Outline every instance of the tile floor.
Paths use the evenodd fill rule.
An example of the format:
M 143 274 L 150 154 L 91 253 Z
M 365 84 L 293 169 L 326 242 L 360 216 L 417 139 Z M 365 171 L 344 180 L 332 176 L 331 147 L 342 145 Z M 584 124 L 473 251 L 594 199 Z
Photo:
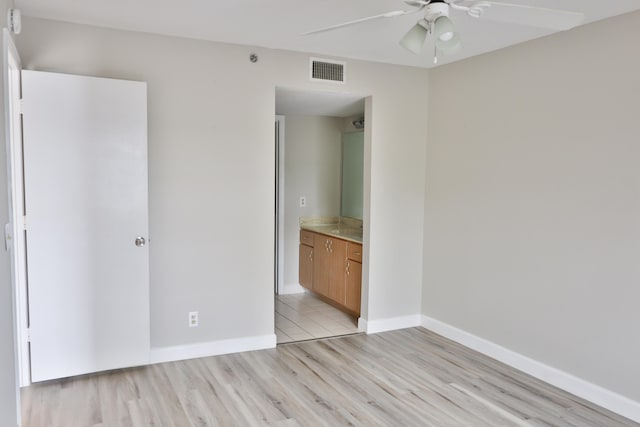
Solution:
M 325 303 L 310 293 L 305 292 L 300 294 L 276 295 L 276 317 L 275 321 L 277 340 L 277 344 L 320 338 L 358 333 L 357 319 Z

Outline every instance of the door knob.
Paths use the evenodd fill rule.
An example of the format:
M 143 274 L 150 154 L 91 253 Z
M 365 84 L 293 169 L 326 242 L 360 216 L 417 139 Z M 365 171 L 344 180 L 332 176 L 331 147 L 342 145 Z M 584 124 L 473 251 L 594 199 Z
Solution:
M 137 247 L 141 247 L 145 246 L 146 242 L 145 238 L 140 236 L 138 236 L 135 240 L 135 244 Z

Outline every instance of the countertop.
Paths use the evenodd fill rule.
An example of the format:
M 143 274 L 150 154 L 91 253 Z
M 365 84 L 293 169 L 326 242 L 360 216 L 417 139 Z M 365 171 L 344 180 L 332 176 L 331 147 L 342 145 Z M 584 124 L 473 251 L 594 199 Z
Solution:
M 342 220 L 339 218 L 300 218 L 300 228 L 306 230 L 357 243 L 362 244 L 363 238 L 363 230 L 357 223 L 352 220 L 348 221 Z

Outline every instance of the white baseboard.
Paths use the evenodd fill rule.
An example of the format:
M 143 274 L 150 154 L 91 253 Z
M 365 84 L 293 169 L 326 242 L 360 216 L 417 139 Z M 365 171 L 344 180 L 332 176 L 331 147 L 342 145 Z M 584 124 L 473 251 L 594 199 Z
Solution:
M 411 315 L 409 316 L 405 316 L 374 320 L 367 320 L 360 318 L 358 324 L 359 328 L 369 334 L 387 331 L 407 328 L 419 326 L 421 325 L 421 315 Z
M 286 284 L 281 288 L 283 289 L 279 289 L 279 294 L 281 295 L 296 294 L 305 292 L 306 290 L 305 288 L 298 284 Z
M 524 372 L 530 375 L 618 414 L 640 423 L 640 403 L 619 394 L 555 368 L 503 347 L 497 344 L 445 323 L 423 315 L 421 325 L 425 328 Z
M 357 324 L 359 331 L 361 331 L 366 332 L 367 330 L 368 323 L 367 320 L 361 317 L 359 317 L 358 320 L 358 326 Z
M 271 348 L 276 347 L 276 334 L 267 334 L 269 335 L 256 336 L 223 340 L 167 347 L 152 348 L 150 354 L 150 364 L 168 362 L 233 353 Z

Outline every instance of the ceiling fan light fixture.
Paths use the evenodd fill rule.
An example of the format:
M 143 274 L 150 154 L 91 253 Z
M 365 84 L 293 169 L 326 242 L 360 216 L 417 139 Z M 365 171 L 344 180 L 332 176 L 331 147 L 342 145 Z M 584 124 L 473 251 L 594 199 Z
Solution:
M 446 16 L 440 16 L 435 20 L 434 25 L 434 35 L 436 39 L 445 42 L 447 42 L 454 38 L 456 31 L 453 22 Z
M 447 41 L 443 41 L 442 39 L 436 39 L 436 47 L 444 53 L 448 55 L 459 53 L 462 48 L 462 43 L 458 33 L 455 33 L 452 38 Z
M 445 42 L 451 40 L 454 36 L 455 33 L 451 32 L 446 32 L 442 34 L 441 34 L 439 38 L 440 40 Z
M 407 49 L 415 54 L 419 54 L 423 47 L 425 43 L 428 32 L 428 23 L 422 19 L 421 19 L 406 33 L 400 41 L 399 44 L 403 47 Z

